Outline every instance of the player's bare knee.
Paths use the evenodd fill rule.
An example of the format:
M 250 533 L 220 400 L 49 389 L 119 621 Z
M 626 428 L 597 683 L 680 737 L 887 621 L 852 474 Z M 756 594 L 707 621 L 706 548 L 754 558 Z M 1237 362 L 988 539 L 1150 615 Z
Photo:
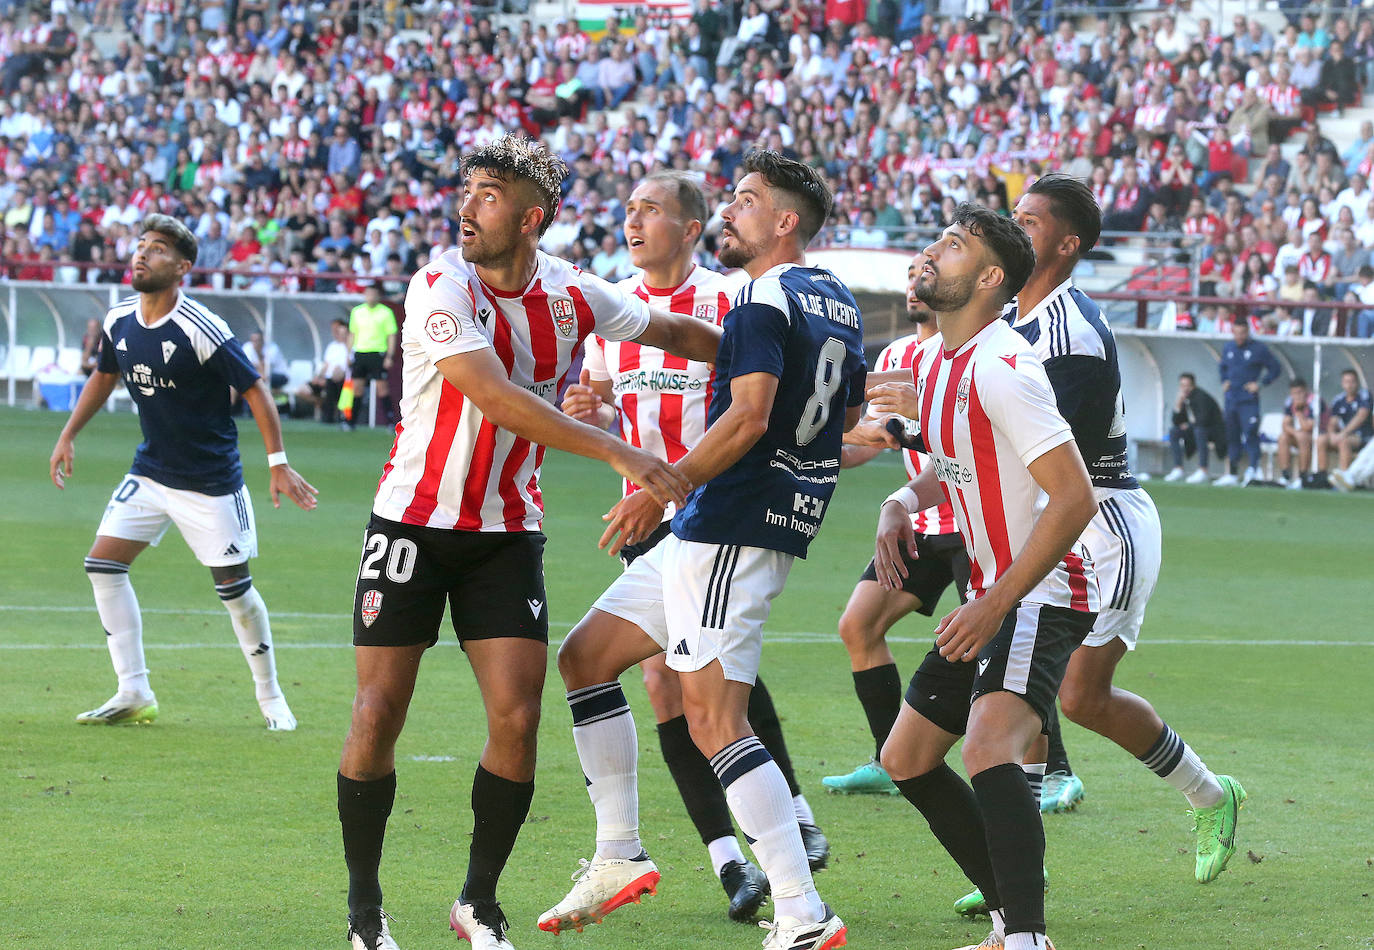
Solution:
M 584 668 L 588 661 L 591 651 L 584 649 L 582 643 L 583 637 L 579 636 L 576 628 L 571 635 L 560 645 L 557 655 L 558 669 L 566 687 L 572 689 L 587 685 L 594 685 L 595 681 L 584 682 Z
M 838 627 L 840 637 L 847 650 L 866 649 L 870 644 L 877 626 L 873 617 L 869 616 L 867 611 L 848 607 L 841 616 Z

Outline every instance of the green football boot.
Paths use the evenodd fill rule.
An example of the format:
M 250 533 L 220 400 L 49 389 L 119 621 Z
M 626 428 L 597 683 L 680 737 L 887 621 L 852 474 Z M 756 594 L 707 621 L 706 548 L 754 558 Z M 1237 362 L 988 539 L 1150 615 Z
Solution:
M 1083 783 L 1076 775 L 1062 771 L 1058 771 L 1044 776 L 1041 790 L 1040 811 L 1046 814 L 1073 811 L 1085 796 Z
M 956 901 L 954 907 L 956 913 L 971 919 L 980 916 L 989 916 L 989 908 L 980 890 L 975 890 Z M 1048 871 L 1044 871 L 1045 891 L 1048 892 L 1049 886 Z
M 878 794 L 897 795 L 899 791 L 883 767 L 875 760 L 860 766 L 849 774 L 823 777 L 822 784 L 830 793 L 845 794 Z
M 1194 819 L 1194 829 L 1196 836 L 1196 878 L 1199 883 L 1207 883 L 1219 876 L 1236 850 L 1235 835 L 1238 813 L 1248 796 L 1240 783 L 1230 776 L 1218 774 L 1217 778 L 1225 793 L 1223 800 L 1211 808 L 1189 810 Z

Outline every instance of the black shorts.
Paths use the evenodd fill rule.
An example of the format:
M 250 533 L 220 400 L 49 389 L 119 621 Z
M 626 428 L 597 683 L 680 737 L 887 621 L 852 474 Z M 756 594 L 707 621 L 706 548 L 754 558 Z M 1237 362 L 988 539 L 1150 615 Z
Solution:
M 902 555 L 907 574 L 901 589 L 919 599 L 920 605 L 915 612 L 927 616 L 933 615 L 936 606 L 945 589 L 954 581 L 960 603 L 964 603 L 969 580 L 970 568 L 966 549 L 961 534 L 953 533 L 942 535 L 916 535 L 918 557 L 912 560 L 904 549 Z M 870 562 L 862 575 L 861 580 L 878 581 L 874 562 Z
M 618 555 L 626 569 L 639 557 L 649 552 L 671 533 L 671 519 L 662 522 L 645 540 L 632 544 L 623 546 Z
M 1005 618 L 998 632 L 972 662 L 948 662 L 932 647 L 913 677 L 906 693 L 906 703 L 941 729 L 957 735 L 965 734 L 971 702 L 990 692 L 1007 691 L 1022 696 L 1041 718 L 1042 730 L 1046 730 L 1069 659 L 1091 630 L 1097 613 L 1023 602 Z
M 355 380 L 387 380 L 387 373 L 384 367 L 385 354 L 381 352 L 358 352 L 354 354 L 352 366 L 352 375 Z
M 541 532 L 476 532 L 439 529 L 398 523 L 372 515 L 366 531 L 353 612 L 353 641 L 355 646 L 403 646 L 436 643 L 446 601 L 450 608 L 452 625 L 460 643 L 466 640 L 515 637 L 548 642 L 548 616 L 542 562 L 545 537 Z

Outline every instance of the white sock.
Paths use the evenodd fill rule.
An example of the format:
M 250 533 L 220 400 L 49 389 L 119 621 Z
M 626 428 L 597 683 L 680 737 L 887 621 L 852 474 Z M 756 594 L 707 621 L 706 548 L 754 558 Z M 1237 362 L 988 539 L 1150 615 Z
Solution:
M 596 816 L 597 858 L 635 858 L 642 850 L 638 832 L 637 766 L 637 738 L 630 710 L 618 681 L 570 691 L 567 697 L 573 716 L 573 737 Z
M 1044 950 L 1047 946 L 1046 936 L 1040 933 L 1022 932 L 1006 934 L 1004 944 L 1005 950 Z
M 771 883 L 777 917 L 803 921 L 820 921 L 825 912 L 814 885 L 802 843 L 796 815 L 786 782 L 780 770 L 760 741 L 755 736 L 747 736 L 732 743 L 712 758 L 711 763 L 725 790 L 728 804 L 741 830 L 748 838 L 759 865 Z
M 1004 935 L 1005 931 L 1005 923 L 1002 909 L 994 909 L 989 911 L 992 922 L 994 932 L 999 935 Z
M 733 862 L 744 863 L 746 859 L 735 836 L 729 835 L 711 841 L 707 846 L 714 874 L 718 877 L 726 864 Z
M 808 802 L 803 795 L 799 794 L 792 797 L 792 803 L 794 812 L 798 821 L 810 824 L 815 824 L 814 816 Z
M 129 565 L 116 561 L 87 557 L 84 566 L 92 588 L 99 617 L 107 636 L 107 645 L 114 670 L 118 678 L 118 693 L 129 697 L 148 698 L 153 696 L 149 681 L 142 641 L 141 611 L 128 574 Z
M 1212 808 L 1224 799 L 1225 793 L 1214 775 L 1191 748 L 1165 723 L 1156 743 L 1139 759 L 1149 768 L 1171 785 L 1181 791 L 1194 808 Z
M 1041 763 L 1027 764 L 1023 763 L 1022 767 L 1027 779 L 1033 797 L 1038 806 L 1042 798 L 1043 782 L 1047 767 L 1047 763 Z
M 242 578 L 216 585 L 216 590 L 230 615 L 233 628 L 254 679 L 256 697 L 260 700 L 282 695 L 277 679 L 268 611 L 260 594 L 252 585 L 251 575 Z

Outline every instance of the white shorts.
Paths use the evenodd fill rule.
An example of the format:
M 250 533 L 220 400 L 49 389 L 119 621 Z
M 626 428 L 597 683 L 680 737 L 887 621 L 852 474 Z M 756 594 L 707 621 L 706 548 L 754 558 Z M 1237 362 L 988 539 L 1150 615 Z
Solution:
M 684 541 L 671 534 L 649 552 L 641 556 L 602 594 L 593 607 L 636 624 L 665 651 L 668 668 L 678 672 L 695 672 L 718 660 L 728 680 L 754 684 L 761 657 L 763 629 L 773 599 L 781 592 L 794 559 L 792 555 L 761 548 Z
M 192 491 L 169 488 L 148 477 L 129 474 L 113 494 L 96 534 L 157 545 L 173 522 L 199 561 L 208 568 L 237 565 L 257 555 L 257 542 L 252 504 L 246 484 L 231 494 L 212 496 Z
M 1102 646 L 1119 637 L 1130 651 L 1135 649 L 1146 606 L 1158 579 L 1162 554 L 1161 526 L 1157 510 L 1149 495 L 1142 488 L 1115 492 L 1099 502 L 1098 511 L 1083 534 L 1082 540 L 1092 557 L 1102 601 L 1097 621 L 1082 645 Z

